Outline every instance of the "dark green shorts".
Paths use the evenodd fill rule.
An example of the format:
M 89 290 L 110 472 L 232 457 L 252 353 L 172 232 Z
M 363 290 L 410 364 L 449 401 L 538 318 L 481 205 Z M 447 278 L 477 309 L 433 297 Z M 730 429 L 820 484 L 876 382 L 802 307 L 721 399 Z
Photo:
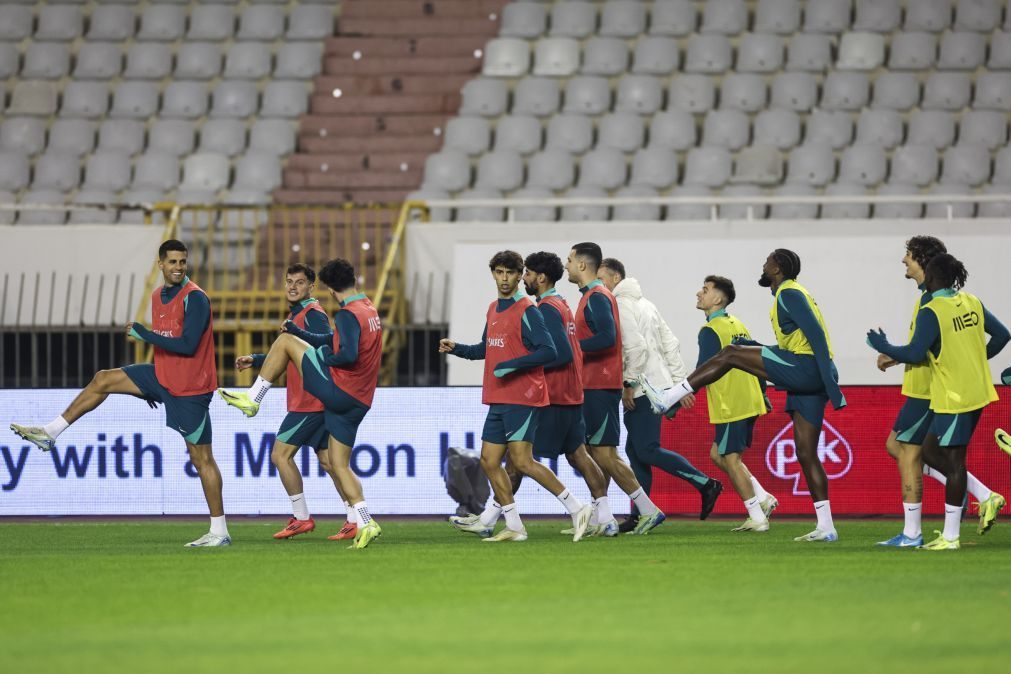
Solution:
M 212 440 L 212 425 L 208 410 L 213 393 L 190 396 L 174 396 L 158 381 L 153 364 L 135 364 L 122 367 L 123 370 L 145 396 L 163 404 L 165 408 L 166 418 L 166 426 L 180 433 L 186 442 L 195 445 L 209 445 Z
M 551 405 L 540 409 L 536 435 L 534 442 L 533 453 L 536 457 L 547 458 L 557 458 L 563 454 L 570 454 L 584 444 L 586 435 L 582 415 L 581 405 Z
M 328 433 L 341 443 L 353 448 L 358 428 L 370 408 L 348 394 L 333 382 L 329 367 L 325 365 L 317 349 L 308 348 L 303 355 L 302 362 L 303 385 L 304 389 L 324 404 L 324 422 Z
M 907 398 L 900 411 L 893 426 L 893 430 L 896 434 L 896 440 L 900 442 L 915 445 L 922 445 L 933 418 L 933 413 L 930 409 L 930 399 Z
M 714 424 L 715 436 L 714 442 L 717 446 L 718 454 L 722 456 L 735 453 L 739 454 L 751 446 L 756 416 L 727 423 Z
M 928 433 L 937 436 L 940 447 L 951 447 L 968 446 L 978 423 L 982 412 L 982 409 L 956 414 L 950 414 L 934 413 Z
M 326 428 L 324 412 L 289 412 L 285 417 L 276 435 L 277 441 L 297 447 L 308 446 L 317 451 L 327 450 L 329 443 L 329 434 Z
M 511 442 L 528 442 L 533 443 L 538 431 L 539 414 L 542 408 L 515 404 L 490 404 L 482 432 L 481 440 L 494 444 L 505 445 Z
M 583 419 L 586 431 L 586 444 L 593 446 L 609 446 L 617 447 L 620 441 L 620 433 L 619 410 L 621 398 L 621 390 L 601 389 L 584 390 L 584 402 L 582 408 Z

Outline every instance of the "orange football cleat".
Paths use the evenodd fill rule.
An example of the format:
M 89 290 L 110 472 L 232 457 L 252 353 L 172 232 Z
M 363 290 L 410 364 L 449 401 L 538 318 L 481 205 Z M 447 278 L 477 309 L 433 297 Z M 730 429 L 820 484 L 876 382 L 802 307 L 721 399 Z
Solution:
M 278 539 L 286 539 L 298 535 L 311 532 L 315 529 L 315 522 L 311 517 L 307 520 L 299 520 L 292 517 L 283 529 L 273 534 L 273 538 Z
M 329 540 L 341 540 L 354 539 L 357 533 L 357 525 L 346 521 L 341 530 L 336 534 L 328 537 Z

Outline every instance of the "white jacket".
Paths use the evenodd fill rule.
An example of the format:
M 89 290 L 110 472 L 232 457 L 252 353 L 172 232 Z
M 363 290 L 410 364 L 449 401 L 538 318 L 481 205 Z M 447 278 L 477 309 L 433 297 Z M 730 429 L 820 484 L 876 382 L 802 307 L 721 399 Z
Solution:
M 661 388 L 673 386 L 686 378 L 688 371 L 681 356 L 679 340 L 675 337 L 654 304 L 643 297 L 639 282 L 633 278 L 625 278 L 613 289 L 618 307 L 621 330 L 624 381 L 636 381 L 639 374 L 645 374 L 652 385 Z M 634 397 L 644 395 L 641 386 L 635 385 Z

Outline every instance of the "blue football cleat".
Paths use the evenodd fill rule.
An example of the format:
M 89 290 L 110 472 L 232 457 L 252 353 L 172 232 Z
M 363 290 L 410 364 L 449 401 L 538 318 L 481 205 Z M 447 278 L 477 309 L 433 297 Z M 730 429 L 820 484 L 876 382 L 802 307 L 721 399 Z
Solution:
M 903 533 L 901 533 L 887 540 L 878 542 L 876 545 L 880 546 L 904 548 L 909 547 L 914 548 L 923 545 L 923 538 L 922 534 L 916 537 L 908 537 Z

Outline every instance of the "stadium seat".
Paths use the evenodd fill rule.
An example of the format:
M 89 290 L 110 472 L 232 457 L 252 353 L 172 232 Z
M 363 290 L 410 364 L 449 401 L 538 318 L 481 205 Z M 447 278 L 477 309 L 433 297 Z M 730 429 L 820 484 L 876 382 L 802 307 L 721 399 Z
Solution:
M 152 204 L 157 202 L 166 200 L 166 194 L 159 190 L 146 189 L 144 190 L 131 190 L 123 191 L 118 201 L 123 204 Z M 143 211 L 122 209 L 118 215 L 117 222 L 120 224 L 144 224 L 144 216 Z
M 78 80 L 98 79 L 107 80 L 119 75 L 122 69 L 123 56 L 120 46 L 116 44 L 95 42 L 82 45 L 77 54 L 73 73 L 73 77 Z
M 558 80 L 540 77 L 528 76 L 520 80 L 515 86 L 513 104 L 511 110 L 514 114 L 527 114 L 539 117 L 545 117 L 553 114 L 559 110 L 561 95 Z
M 729 181 L 732 168 L 732 160 L 728 151 L 722 148 L 701 146 L 690 150 L 686 156 L 683 184 L 708 187 L 712 188 L 721 187 Z
M 851 0 L 808 0 L 804 7 L 804 25 L 803 30 L 808 33 L 840 34 L 850 27 Z
M 148 144 L 147 151 L 152 152 L 164 152 L 178 157 L 192 152 L 195 145 L 195 126 L 193 122 L 185 119 L 158 119 L 153 122 L 148 134 Z
M 238 42 L 229 47 L 225 57 L 224 77 L 233 80 L 258 80 L 270 74 L 272 66 L 269 45 L 265 43 L 249 42 Z
M 332 4 L 304 4 L 300 3 L 291 9 L 288 18 L 288 26 L 286 37 L 290 40 L 321 40 L 332 35 L 334 31 L 334 16 Z
M 140 22 L 140 28 L 136 36 L 138 40 L 171 41 L 182 38 L 185 27 L 186 8 L 174 5 L 160 4 L 153 4 L 147 6 L 141 15 Z
M 856 142 L 874 145 L 878 145 L 887 150 L 894 148 L 902 142 L 904 137 L 904 128 L 901 116 L 893 110 L 877 109 L 865 109 L 859 114 L 856 133 Z
M 70 210 L 68 224 L 115 224 L 117 216 L 115 208 L 91 208 Z M 92 189 L 82 189 L 76 193 L 71 200 L 71 204 L 107 204 L 117 202 L 116 192 L 108 190 Z
M 220 47 L 217 43 L 209 42 L 194 42 L 182 45 L 177 53 L 174 77 L 180 80 L 208 80 L 220 75 L 222 66 L 222 56 Z
M 695 146 L 697 141 L 697 133 L 693 115 L 684 109 L 672 109 L 656 113 L 650 122 L 648 138 L 648 148 L 658 148 L 679 151 L 683 151 Z
M 1000 112 L 993 110 L 969 110 L 962 114 L 959 124 L 959 132 L 958 143 L 963 144 L 984 146 L 988 151 L 993 151 L 1006 144 L 1008 139 L 1007 118 L 1006 112 Z
M 953 114 L 948 112 L 929 110 L 919 110 L 910 115 L 908 126 L 907 140 L 908 144 L 920 144 L 927 145 L 936 149 L 943 149 L 954 143 L 956 126 Z
M 445 199 L 449 198 L 449 194 L 445 191 L 429 187 L 422 187 L 422 188 L 407 195 L 405 201 L 424 201 L 438 199 Z M 437 222 L 445 222 L 450 220 L 450 209 L 442 207 L 430 208 L 430 220 Z
M 932 72 L 926 80 L 921 107 L 926 110 L 960 110 L 968 105 L 971 95 L 972 82 L 969 76 L 965 73 L 951 72 Z
M 944 154 L 941 181 L 947 183 L 956 183 L 975 187 L 986 181 L 991 176 L 990 154 L 985 147 L 960 143 L 947 149 Z
M 512 209 L 512 216 L 515 221 L 528 222 L 552 222 L 557 220 L 558 209 L 553 206 L 527 205 L 529 206 L 516 206 Z M 514 199 L 546 199 L 554 196 L 550 190 L 539 188 L 523 188 L 510 195 Z
M 638 40 L 635 47 L 631 72 L 636 74 L 655 75 L 669 75 L 677 69 L 679 64 L 679 53 L 677 43 L 673 38 L 662 36 L 647 36 Z
M 660 219 L 661 213 L 661 205 L 645 203 L 638 200 L 657 196 L 656 190 L 646 185 L 633 184 L 622 188 L 615 192 L 614 196 L 618 198 L 632 198 L 637 199 L 636 203 L 626 204 L 616 204 L 613 209 L 612 220 L 617 221 L 641 221 L 654 222 Z
M 547 25 L 547 9 L 544 3 L 519 1 L 506 4 L 502 9 L 500 29 L 499 34 L 504 37 L 513 37 L 530 39 L 538 37 L 546 31 Z
M 977 217 L 984 218 L 999 218 L 1005 221 L 1011 217 L 1011 202 L 1005 201 L 998 202 L 985 202 L 978 205 Z M 1003 185 L 988 185 L 983 188 L 983 194 L 1007 196 L 1007 187 Z
M 141 119 L 152 116 L 158 109 L 158 84 L 151 82 L 124 81 L 118 84 L 114 92 L 112 107 L 109 114 L 114 117 Z M 64 92 L 64 100 L 66 105 L 67 91 Z
M 457 150 L 449 149 L 444 149 L 439 152 L 431 155 L 425 160 L 424 179 L 425 185 L 448 192 L 457 192 L 469 186 L 471 179 L 471 170 L 470 163 L 465 154 Z
M 509 96 L 507 84 L 503 81 L 487 78 L 479 78 L 468 81 L 461 90 L 462 100 L 459 114 L 474 114 L 486 117 L 496 117 L 503 114 L 507 109 Z
M 712 79 L 704 75 L 683 74 L 674 78 L 671 82 L 668 90 L 669 102 L 667 107 L 673 110 L 678 109 L 694 113 L 703 113 L 715 107 L 716 90 Z
M 131 173 L 131 164 L 129 156 L 124 153 L 100 151 L 92 154 L 86 161 L 83 188 L 89 190 L 101 190 L 117 192 L 123 189 L 130 183 Z
M 765 108 L 767 103 L 767 92 L 764 79 L 761 75 L 750 73 L 729 73 L 722 79 L 720 95 L 721 107 L 753 113 Z
M 255 83 L 247 81 L 223 80 L 214 89 L 211 94 L 212 100 L 210 111 L 210 117 L 248 117 L 257 111 L 257 88 Z
M 274 119 L 257 119 L 251 127 L 249 137 L 249 149 L 272 153 L 278 156 L 287 155 L 295 150 L 296 142 L 296 136 L 295 127 L 286 120 Z
M 645 115 L 652 114 L 661 108 L 663 100 L 663 91 L 659 80 L 655 77 L 643 75 L 625 75 L 619 80 L 616 95 L 615 110 L 633 112 Z
M 850 144 L 853 138 L 853 121 L 849 113 L 819 110 L 814 111 L 807 119 L 805 139 L 805 143 L 813 143 L 826 145 L 833 149 L 840 149 Z
M 0 40 L 16 42 L 30 36 L 33 29 L 33 15 L 32 8 L 23 6 L 5 4 L 0 6 Z
M 975 204 L 971 202 L 941 202 L 927 204 L 924 217 L 946 219 L 950 216 L 954 218 L 968 218 L 973 217 L 975 210 Z M 942 183 L 933 184 L 929 190 L 931 195 L 941 195 L 968 196 L 972 194 L 972 188 L 967 185 L 958 183 Z
M 817 219 L 820 206 L 816 203 L 776 203 L 771 206 L 770 215 L 771 219 Z M 816 189 L 808 184 L 789 183 L 782 186 L 775 191 L 774 196 L 781 197 L 805 197 L 816 196 Z
M 699 220 L 710 220 L 712 213 L 712 206 L 703 203 L 695 204 L 679 204 L 675 203 L 666 205 L 665 214 L 665 220 L 670 221 Z M 711 189 L 700 185 L 683 185 L 672 190 L 669 196 L 674 197 L 706 197 L 711 195 Z
M 734 165 L 734 171 L 731 182 L 766 186 L 777 185 L 783 180 L 783 165 L 780 153 L 776 147 L 765 144 L 754 144 L 741 150 L 737 155 Z
M 249 5 L 243 9 L 239 17 L 239 27 L 236 37 L 240 40 L 263 40 L 267 41 L 277 39 L 283 35 L 285 17 L 283 7 L 260 5 Z
M 190 119 L 196 119 L 206 114 L 208 107 L 208 93 L 206 84 L 202 82 L 178 81 L 173 81 L 165 88 L 161 112 L 161 116 L 167 118 Z
M 4 148 L 0 150 L 0 189 L 10 192 L 17 192 L 28 185 L 30 178 L 30 164 L 26 154 L 18 150 L 11 150 Z
M 896 202 L 894 203 L 876 203 L 873 207 L 873 217 L 891 219 L 917 219 L 923 216 L 923 204 L 914 202 Z M 919 191 L 914 185 L 891 182 L 880 186 L 877 190 L 877 195 L 884 196 L 898 195 L 907 196 L 917 195 Z
M 635 186 L 643 186 L 660 190 L 666 190 L 676 183 L 678 176 L 678 166 L 677 157 L 672 150 L 657 146 L 652 146 L 648 148 L 639 150 L 633 158 L 629 183 Z
M 764 204 L 736 204 L 720 204 L 718 211 L 718 218 L 726 220 L 763 219 L 768 215 L 768 206 Z M 757 185 L 731 185 L 722 191 L 721 196 L 728 197 L 737 197 L 760 196 L 764 193 Z
M 599 35 L 626 38 L 635 37 L 646 30 L 646 16 L 645 5 L 637 0 L 606 0 L 601 9 Z
M 924 70 L 933 67 L 936 61 L 937 49 L 937 39 L 933 34 L 925 32 L 900 32 L 892 36 L 888 66 L 891 70 Z
M 771 106 L 788 109 L 797 112 L 806 112 L 812 109 L 818 100 L 818 88 L 817 81 L 812 74 L 799 72 L 784 72 L 776 75 L 773 79 L 771 90 Z
M 628 167 L 621 151 L 614 148 L 599 146 L 582 156 L 579 165 L 579 186 L 591 186 L 600 187 L 606 190 L 613 190 L 626 183 L 628 175 Z
M 29 155 L 34 155 L 42 151 L 46 144 L 46 122 L 42 119 L 31 117 L 6 117 L 0 124 L 0 151 L 14 151 Z
M 35 42 L 29 44 L 25 50 L 20 76 L 28 79 L 49 80 L 58 79 L 66 76 L 70 71 L 70 56 L 69 43 L 53 43 Z
M 822 72 L 832 66 L 832 45 L 830 36 L 813 34 L 797 33 L 788 41 L 786 69 L 791 71 Z
M 160 80 L 168 75 L 172 69 L 172 52 L 169 45 L 162 43 L 154 43 L 136 42 L 128 48 L 126 59 L 126 66 L 123 77 L 135 79 Z
M 183 163 L 183 179 L 180 188 L 191 190 L 202 190 L 215 191 L 228 186 L 230 170 L 228 156 L 196 152 L 186 157 Z
M 230 38 L 234 35 L 236 21 L 234 8 L 220 4 L 205 4 L 201 3 L 196 5 L 191 9 L 189 27 L 187 34 L 187 39 L 197 41 L 222 41 Z
M 530 69 L 531 58 L 529 45 L 525 40 L 513 38 L 497 38 L 489 41 L 485 47 L 482 73 L 486 76 L 495 77 L 517 77 L 527 73 Z
M 136 25 L 136 17 L 134 8 L 122 5 L 100 3 L 93 8 L 89 17 L 89 27 L 87 35 L 88 40 L 105 40 L 119 42 L 125 40 L 133 35 Z
M 145 140 L 145 124 L 138 120 L 114 119 L 107 119 L 101 123 L 98 132 L 98 149 L 108 151 L 124 152 L 127 156 L 136 154 L 144 148 Z
M 475 183 L 476 187 L 489 188 L 499 191 L 509 192 L 519 188 L 524 183 L 524 165 L 522 157 L 518 152 L 508 149 L 501 149 L 481 155 L 477 170 L 477 177 Z
M 899 28 L 901 21 L 901 9 L 899 0 L 857 0 L 853 30 L 886 33 L 891 33 Z
M 277 53 L 276 62 L 273 74 L 275 78 L 286 79 L 310 79 L 321 73 L 323 56 L 323 45 L 318 42 L 291 42 L 281 45 Z
M 873 95 L 872 99 L 874 107 L 889 110 L 907 111 L 919 104 L 920 96 L 920 86 L 919 81 L 915 74 L 900 72 L 886 72 L 878 75 L 873 84 Z
M 918 0 L 914 2 L 906 3 L 904 29 L 910 31 L 923 31 L 938 33 L 948 28 L 951 24 L 952 15 L 951 0 Z
M 612 76 L 621 74 L 627 70 L 629 57 L 627 44 L 624 40 L 608 37 L 593 37 L 587 41 L 583 50 L 581 72 L 587 75 L 597 75 Z
M 732 49 L 730 41 L 726 36 L 713 34 L 696 34 L 689 38 L 687 45 L 683 70 L 688 73 L 713 74 L 719 74 L 730 69 L 732 62 Z
M 591 3 L 575 0 L 564 0 L 553 4 L 551 12 L 550 35 L 557 36 L 580 38 L 585 38 L 595 31 L 597 23 L 596 7 Z
M 62 99 L 61 115 L 68 117 L 81 117 L 91 119 L 97 119 L 106 113 L 109 108 L 109 90 L 106 82 L 71 81 L 64 87 Z
M 444 134 L 444 147 L 456 149 L 472 156 L 486 152 L 490 146 L 491 132 L 488 122 L 484 118 L 473 116 L 462 116 L 448 120 Z
M 476 187 L 460 193 L 455 199 L 461 204 L 456 210 L 455 221 L 460 222 L 502 222 L 505 217 L 505 209 L 501 207 L 489 206 L 469 206 L 465 205 L 468 200 L 491 199 L 502 198 L 500 191 L 486 187 Z
M 793 149 L 789 156 L 787 172 L 787 180 L 793 183 L 800 183 L 815 186 L 823 186 L 835 177 L 835 159 L 830 145 L 809 140 Z
M 937 179 L 939 162 L 937 150 L 933 146 L 908 144 L 896 149 L 892 156 L 890 174 L 890 181 L 899 184 L 907 184 L 922 187 L 928 185 Z
M 770 108 L 759 113 L 754 120 L 754 142 L 772 146 L 780 150 L 788 150 L 800 143 L 801 133 L 801 124 L 799 115 L 788 109 Z
M 64 210 L 43 210 L 37 211 L 23 210 L 18 212 L 17 225 L 60 225 L 65 224 L 68 213 Z M 66 204 L 65 190 L 34 188 L 22 195 L 19 200 L 19 204 L 54 205 Z
M 985 37 L 979 33 L 969 32 L 947 32 L 941 36 L 939 56 L 937 66 L 943 70 L 974 70 L 985 63 L 987 42 Z
M 863 32 L 848 32 L 842 36 L 839 46 L 839 53 L 836 63 L 836 68 L 840 70 L 871 71 L 883 65 L 885 54 L 885 40 L 883 35 L 877 33 Z
M 590 205 L 566 205 L 561 208 L 561 221 L 604 221 L 609 219 L 609 207 L 605 205 Z M 572 198 L 578 197 L 607 198 L 607 193 L 602 188 L 590 185 L 581 185 L 581 186 L 568 190 L 564 196 Z
M 888 163 L 884 149 L 879 145 L 857 143 L 846 148 L 843 152 L 840 159 L 839 178 L 840 182 L 864 186 L 874 186 L 884 181 L 888 173 Z
M 824 79 L 821 105 L 824 109 L 854 111 L 866 106 L 869 100 L 869 82 L 866 74 L 857 72 L 846 72 L 832 71 Z
M 748 11 L 744 0 L 708 0 L 704 5 L 701 33 L 715 33 L 725 35 L 736 35 L 746 30 L 748 21 Z
M 235 179 L 232 188 L 237 189 L 255 189 L 265 191 L 273 190 L 281 185 L 281 163 L 279 158 L 273 154 L 263 153 L 255 151 L 249 151 L 244 155 L 238 158 L 235 168 Z M 227 182 L 222 186 L 227 186 Z
M 654 35 L 660 35 L 678 37 L 684 37 L 690 35 L 696 30 L 698 19 L 695 3 L 688 0 L 666 0 L 662 2 L 654 2 L 651 9 L 649 32 Z
M 731 150 L 738 150 L 750 141 L 750 124 L 748 116 L 739 110 L 721 109 L 711 111 L 706 114 L 703 130 L 703 141 L 705 145 L 725 148 Z
M 636 150 L 643 146 L 645 135 L 645 127 L 643 119 L 634 113 L 622 112 L 615 112 L 603 116 L 598 123 L 598 134 L 597 147 L 609 147 L 628 153 Z M 549 128 L 549 146 L 550 144 L 550 126 Z
M 527 155 L 542 149 L 542 128 L 540 123 L 536 118 L 526 115 L 503 116 L 498 120 L 495 130 L 495 149 L 513 149 L 523 155 Z
M 206 121 L 200 131 L 200 139 L 198 149 L 201 152 L 222 154 L 231 157 L 240 154 L 246 147 L 246 132 L 245 125 L 242 121 L 233 119 L 211 119 Z
M 81 157 L 93 150 L 95 146 L 96 126 L 94 122 L 83 119 L 55 119 L 50 128 L 46 151 L 56 152 Z
M 237 187 L 237 188 L 227 190 L 222 198 L 222 202 L 233 204 L 246 205 L 269 205 L 271 202 L 271 196 L 269 192 L 259 190 L 252 188 Z M 255 222 L 250 224 L 255 226 Z
M 552 117 L 548 123 L 546 137 L 546 147 L 561 149 L 574 154 L 581 154 L 593 147 L 594 135 L 593 121 L 587 116 L 569 113 L 561 113 Z M 531 148 L 532 151 L 540 148 Z
M 800 0 L 758 0 L 755 10 L 754 29 L 756 33 L 783 35 L 789 35 L 797 31 L 800 27 L 801 11 Z
M 32 189 L 58 190 L 62 192 L 66 192 L 77 187 L 80 182 L 80 167 L 78 157 L 72 154 L 61 152 L 47 151 L 37 157 L 35 161 L 32 180 Z
M 57 89 L 55 83 L 42 81 L 30 81 L 20 80 L 15 83 L 5 115 L 17 115 L 48 116 L 56 112 L 57 102 Z
M 987 63 L 988 68 L 992 70 L 1006 70 L 1011 69 L 1011 32 L 1004 31 L 1002 32 L 996 32 L 991 36 L 990 43 L 989 59 Z
M 571 187 L 575 179 L 575 165 L 570 155 L 562 150 L 552 149 L 548 149 L 534 154 L 528 159 L 527 168 L 528 172 L 526 186 L 548 189 L 554 191 L 563 190 Z
M 984 72 L 977 76 L 973 105 L 975 109 L 1005 111 L 1011 108 L 1011 73 L 997 72 Z
M 780 36 L 754 33 L 747 33 L 741 39 L 738 47 L 737 68 L 738 72 L 763 73 L 774 73 L 782 68 L 784 60 L 784 44 Z
M 572 112 L 592 115 L 601 114 L 610 108 L 611 102 L 611 91 L 607 78 L 591 76 L 577 76 L 569 79 L 566 83 L 564 112 Z
M 297 81 L 269 81 L 263 91 L 263 97 L 259 116 L 266 117 L 297 118 L 308 110 L 308 100 L 306 87 L 304 83 Z
M 84 19 L 81 9 L 75 6 L 63 4 L 42 5 L 38 10 L 37 23 L 33 38 L 40 41 L 71 41 L 83 34 Z
M 821 217 L 825 219 L 865 219 L 870 216 L 871 208 L 868 202 L 856 203 L 825 203 L 822 207 Z M 866 196 L 867 192 L 865 187 L 859 184 L 847 183 L 832 183 L 825 188 L 825 196 L 845 196 L 849 197 Z
M 579 69 L 580 61 L 580 46 L 578 41 L 570 38 L 543 38 L 537 41 L 533 70 L 533 74 L 540 76 L 566 77 L 575 73 Z M 515 76 L 523 74 L 519 71 Z
M 1001 18 L 1002 6 L 1006 4 L 1000 0 L 959 0 L 955 5 L 955 29 L 989 33 L 999 26 Z
M 6 79 L 19 72 L 20 65 L 19 64 L 20 57 L 17 45 L 10 43 L 0 43 L 0 79 Z

